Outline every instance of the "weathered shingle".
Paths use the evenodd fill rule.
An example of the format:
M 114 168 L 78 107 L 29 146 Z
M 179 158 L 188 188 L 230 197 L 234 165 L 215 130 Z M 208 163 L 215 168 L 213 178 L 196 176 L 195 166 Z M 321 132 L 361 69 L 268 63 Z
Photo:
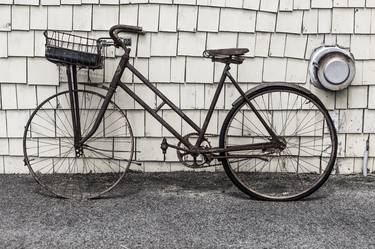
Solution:
M 6 110 L 13 109 L 17 109 L 17 98 L 16 85 L 14 84 L 1 84 L 1 93 L 2 109 Z M 1 124 L 1 120 L 0 122 Z
M 280 0 L 279 6 L 279 10 L 282 11 L 292 11 L 293 9 L 293 5 L 294 1 L 292 0 Z
M 158 31 L 159 10 L 159 5 L 151 4 L 153 5 L 140 5 L 139 10 L 138 25 L 143 28 L 143 30 L 147 31 L 154 32 Z
M 330 10 L 323 9 L 319 9 L 318 16 L 318 33 L 329 33 L 331 32 L 332 18 L 332 11 Z
M 39 0 L 14 0 L 14 4 L 25 5 L 39 5 Z
M 268 57 L 270 44 L 270 38 L 271 34 L 269 33 L 258 33 L 256 34 L 255 49 L 255 56 L 264 57 Z
M 150 57 L 151 53 L 151 33 L 148 33 L 144 35 L 140 35 L 138 38 L 137 50 L 137 56 L 140 57 Z
M 311 0 L 311 7 L 314 8 L 332 8 L 333 4 L 332 1 L 322 0 Z
M 12 58 L 0 59 L 0 82 L 3 83 L 26 83 L 26 58 L 22 57 L 17 58 L 13 57 Z M 16 73 L 8 73 L 10 72 L 18 72 Z
M 286 74 L 286 82 L 295 83 L 305 83 L 307 79 L 308 62 L 304 60 L 296 59 L 288 59 L 287 63 Z
M 308 33 L 313 34 L 318 32 L 318 10 L 314 9 L 313 10 L 305 11 L 303 17 L 303 33 L 310 34 Z
M 208 33 L 207 40 L 207 49 L 211 49 L 230 48 L 235 48 L 237 44 L 237 35 L 236 33 L 226 32 L 221 32 L 219 33 Z
M 149 80 L 153 82 L 170 82 L 170 69 L 171 71 L 170 58 L 168 57 L 151 57 L 149 61 Z
M 178 56 L 180 57 L 175 57 L 171 58 L 171 82 L 176 82 L 176 83 L 180 82 L 185 82 L 185 79 L 186 57 L 184 57 Z
M 260 6 L 260 10 L 262 11 L 277 12 L 279 5 L 279 0 L 261 0 Z
M 205 7 L 201 7 L 199 8 L 198 17 L 198 31 L 218 32 L 219 24 L 219 20 L 220 10 L 219 8 Z
M 223 7 L 225 6 L 225 2 L 227 1 L 223 0 L 197 0 L 197 4 L 200 5 L 215 6 L 219 7 Z
M 30 9 L 30 29 L 43 30 L 47 29 L 47 7 L 41 6 L 32 6 Z
M 293 6 L 294 9 L 306 9 L 304 10 L 310 9 L 310 0 L 301 0 L 297 1 L 294 1 Z
M 354 32 L 356 33 L 369 34 L 371 31 L 371 26 L 372 10 L 370 9 L 357 9 L 355 12 L 355 27 Z
M 366 59 L 370 59 L 370 55 L 371 37 L 368 35 L 354 35 L 356 36 L 352 36 L 351 43 L 351 51 L 355 57 L 356 59 L 361 60 Z
M 333 9 L 332 20 L 332 33 L 353 33 L 354 29 L 354 9 L 341 9 L 343 8 L 338 9 L 334 8 L 336 9 Z
M 0 58 L 5 57 L 9 56 L 8 55 L 8 33 L 6 32 L 0 32 L 0 44 L 2 44 L 2 46 L 0 48 Z
M 255 29 L 256 13 L 255 11 L 244 10 L 232 9 L 223 9 L 221 10 L 220 21 L 220 31 L 243 32 L 254 32 Z
M 73 10 L 72 6 L 67 5 L 65 6 L 49 6 L 48 9 L 48 29 L 61 30 L 72 30 L 72 18 Z
M 88 5 L 83 5 L 79 6 L 75 6 L 73 7 L 73 11 L 74 15 L 73 16 L 73 29 L 79 31 L 91 31 L 92 29 L 92 6 Z
M 259 10 L 260 4 L 260 0 L 254 0 L 252 1 L 244 0 L 243 5 L 243 7 L 244 9 Z
M 213 82 L 213 64 L 210 60 L 202 58 L 187 57 L 186 66 L 186 82 L 197 83 L 201 82 L 202 83 L 206 83 Z
M 0 5 L 0 31 L 10 31 L 11 27 L 11 7 L 6 5 Z
M 32 31 L 13 31 L 8 34 L 8 55 L 11 56 L 33 56 L 34 54 L 34 32 Z
M 295 11 L 291 12 L 279 12 L 278 14 L 278 18 L 277 22 L 276 29 L 277 32 L 290 33 L 295 33 L 299 34 L 301 31 L 302 27 L 302 23 L 303 11 Z
M 178 7 L 178 20 L 177 29 L 180 31 L 192 31 L 192 32 L 196 31 L 197 27 L 197 18 L 198 8 L 195 6 L 186 6 L 182 5 Z
M 234 8 L 243 8 L 244 2 L 244 0 L 233 0 L 229 1 L 226 1 L 225 3 L 225 7 Z
M 28 70 L 27 74 L 28 84 L 47 85 L 58 85 L 59 83 L 59 75 L 58 68 L 55 64 L 51 63 L 45 59 L 43 58 L 28 58 L 27 68 Z
M 160 33 L 156 33 L 152 34 L 151 41 L 151 56 L 176 56 L 177 52 L 177 33 L 164 33 L 158 32 Z
M 29 17 L 30 6 L 22 6 L 20 6 L 16 5 L 12 6 L 12 30 L 28 30 L 30 26 L 29 22 L 30 18 L 26 18 Z
M 277 15 L 275 13 L 263 12 L 258 12 L 257 17 L 256 27 L 256 31 L 271 32 L 275 32 L 276 20 Z
M 161 5 L 160 7 L 159 26 L 159 31 L 175 32 L 176 31 L 177 23 L 177 6 L 173 5 Z
M 119 8 L 118 6 L 104 5 L 105 6 L 94 5 L 93 8 L 92 26 L 93 30 L 107 30 L 114 25 L 118 24 L 119 20 Z
M 198 33 L 180 32 L 178 38 L 178 55 L 200 56 L 201 56 L 203 52 L 205 49 L 206 37 L 206 33 L 202 33 L 200 32 Z
M 301 35 L 287 34 L 286 39 L 285 51 L 285 55 L 286 57 L 297 58 L 303 59 L 305 54 L 306 47 L 307 41 L 307 36 L 305 35 Z
M 16 91 L 17 89 L 17 96 L 23 96 L 19 98 L 17 98 L 17 105 L 18 109 L 31 109 L 36 108 L 36 91 L 35 86 L 32 86 L 24 84 L 17 84 Z
M 120 8 L 120 19 L 119 23 L 121 24 L 137 26 L 138 22 L 138 10 L 139 6 L 137 5 L 121 5 Z
M 275 33 L 271 35 L 270 46 L 269 52 L 269 56 L 274 57 L 283 57 L 284 55 L 286 38 L 286 34 Z
M 285 81 L 286 70 L 287 60 L 283 58 L 266 58 L 264 62 L 263 77 L 263 81 L 266 82 L 281 82 Z
M 263 71 L 263 67 L 264 59 L 262 58 L 256 58 L 252 59 L 248 59 L 243 62 L 243 64 L 238 67 L 238 81 L 241 82 L 262 82 Z M 251 70 L 248 69 L 252 68 L 251 69 Z

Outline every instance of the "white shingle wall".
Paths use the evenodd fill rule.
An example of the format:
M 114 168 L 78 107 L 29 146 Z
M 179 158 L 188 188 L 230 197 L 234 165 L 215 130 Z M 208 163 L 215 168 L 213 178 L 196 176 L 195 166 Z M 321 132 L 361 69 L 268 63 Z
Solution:
M 43 31 L 47 28 L 73 32 L 94 37 L 108 36 L 107 30 L 114 24 L 142 25 L 147 35 L 140 37 L 133 35 L 132 60 L 135 66 L 201 126 L 216 86 L 223 65 L 202 58 L 203 50 L 211 48 L 234 47 L 246 47 L 250 49 L 247 60 L 239 67 L 233 66 L 232 73 L 245 90 L 263 82 L 283 81 L 302 85 L 317 94 L 328 107 L 337 126 L 339 135 L 339 159 L 337 164 L 339 173 L 351 173 L 360 171 L 365 142 L 370 137 L 370 169 L 375 169 L 375 24 L 375 0 L 205 0 L 4 0 L 0 1 L 0 173 L 20 173 L 27 172 L 22 163 L 21 142 L 23 128 L 31 109 L 47 97 L 66 88 L 64 70 L 45 60 Z M 126 111 L 136 136 L 137 159 L 144 162 L 141 166 L 132 166 L 147 171 L 189 170 L 177 163 L 174 150 L 168 151 L 165 162 L 159 147 L 162 137 L 171 135 L 125 93 L 118 91 L 114 100 Z M 345 91 L 332 93 L 317 89 L 310 84 L 307 75 L 308 60 L 313 50 L 323 44 L 332 45 L 337 44 L 351 51 L 356 59 L 357 75 L 352 85 Z M 237 93 L 229 84 L 218 102 L 218 110 L 214 114 L 208 132 L 218 133 L 223 119 Z M 153 106 L 161 102 L 140 83 L 140 81 L 126 72 L 122 79 L 136 92 L 141 93 L 145 101 Z M 119 58 L 106 59 L 105 70 L 90 72 L 91 82 L 109 82 Z M 159 112 L 165 119 L 171 122 L 176 129 L 184 134 L 191 132 L 191 128 L 171 111 L 164 108 Z M 87 80 L 87 73 L 79 72 L 79 78 L 83 81 Z M 121 51 L 111 51 L 110 56 L 121 55 Z M 176 141 L 169 137 L 169 142 Z

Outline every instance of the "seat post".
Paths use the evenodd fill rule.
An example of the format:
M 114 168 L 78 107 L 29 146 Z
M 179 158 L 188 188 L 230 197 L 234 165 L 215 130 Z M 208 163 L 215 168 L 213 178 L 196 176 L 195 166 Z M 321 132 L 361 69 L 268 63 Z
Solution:
M 229 71 L 231 70 L 231 66 L 229 65 L 232 63 L 228 62 L 225 64 L 225 66 L 223 70 L 223 74 L 225 74 L 225 76 L 228 76 Z M 225 77 L 224 80 L 225 82 Z

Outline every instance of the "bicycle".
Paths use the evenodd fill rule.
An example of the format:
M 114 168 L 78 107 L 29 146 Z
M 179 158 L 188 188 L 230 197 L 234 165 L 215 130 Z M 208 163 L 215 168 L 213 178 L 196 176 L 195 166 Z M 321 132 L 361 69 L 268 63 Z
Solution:
M 337 134 L 333 123 L 327 110 L 320 100 L 305 88 L 285 83 L 270 83 L 260 85 L 247 91 L 243 91 L 230 72 L 232 64 L 242 64 L 249 49 L 243 48 L 216 49 L 204 51 L 203 56 L 213 61 L 225 64 L 219 83 L 201 128 L 141 74 L 129 61 L 131 39 L 119 37 L 119 33 L 145 34 L 139 26 L 115 25 L 109 30 L 110 38 L 91 39 L 55 31 L 46 31 L 46 58 L 53 63 L 66 66 L 69 89 L 51 96 L 41 103 L 32 113 L 26 125 L 23 140 L 24 160 L 32 175 L 39 184 L 56 196 L 68 198 L 97 198 L 114 188 L 124 176 L 133 160 L 134 146 L 134 138 L 127 116 L 111 99 L 119 86 L 123 90 L 158 121 L 178 140 L 178 144 L 169 144 L 167 138 L 162 138 L 161 149 L 164 154 L 169 149 L 175 149 L 180 163 L 192 168 L 199 168 L 222 164 L 227 175 L 240 190 L 251 197 L 262 200 L 285 201 L 298 200 L 311 194 L 324 184 L 330 175 L 336 159 L 337 143 Z M 77 80 L 77 68 L 97 69 L 102 67 L 104 58 L 103 51 L 109 45 L 124 50 L 111 82 L 104 95 L 92 90 L 78 89 Z M 222 125 L 218 147 L 212 147 L 207 129 L 219 97 L 227 77 L 241 95 L 233 104 Z M 120 80 L 125 69 L 127 69 L 161 99 L 162 103 L 154 109 Z M 186 122 L 195 132 L 183 135 L 178 132 L 166 121 L 158 113 L 164 105 L 168 106 Z

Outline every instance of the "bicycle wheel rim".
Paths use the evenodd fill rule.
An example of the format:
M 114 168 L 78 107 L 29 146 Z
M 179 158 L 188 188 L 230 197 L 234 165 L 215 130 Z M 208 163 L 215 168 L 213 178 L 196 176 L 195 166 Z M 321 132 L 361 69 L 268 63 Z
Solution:
M 35 159 L 35 155 L 30 154 L 30 148 L 28 148 L 28 143 L 30 143 L 30 128 L 33 124 L 33 119 L 46 103 L 48 103 L 53 99 L 69 93 L 67 90 L 54 95 L 48 98 L 37 107 L 30 116 L 25 128 L 23 141 L 24 159 L 27 166 L 31 174 L 38 184 L 40 184 L 45 190 L 58 197 L 80 199 L 88 199 L 97 198 L 112 190 L 121 180 L 125 175 L 130 165 L 133 156 L 134 140 L 132 130 L 124 112 L 114 103 L 111 100 L 110 104 L 116 112 L 121 114 L 124 120 L 126 120 L 126 127 L 128 136 L 129 148 L 128 160 L 119 167 L 122 170 L 114 173 L 110 172 L 97 172 L 92 170 L 89 172 L 86 165 L 87 171 L 80 172 L 79 170 L 68 173 L 76 173 L 73 180 L 72 175 L 65 174 L 61 171 L 53 169 L 53 174 L 48 174 L 48 172 L 37 172 L 30 158 Z M 95 192 L 94 190 L 88 191 L 77 194 L 59 191 L 57 188 L 57 184 L 70 177 L 70 185 L 75 184 L 79 187 L 83 186 L 77 181 L 81 180 L 91 180 L 86 184 L 91 184 L 91 187 L 97 184 Z M 105 97 L 98 93 L 87 90 L 77 90 L 78 93 L 87 94 L 97 97 L 103 101 Z M 92 152 L 89 160 L 85 153 L 81 161 L 94 160 L 92 157 Z M 94 148 L 97 154 L 95 159 L 99 159 L 98 154 L 104 148 Z M 88 141 L 93 138 L 100 141 L 95 135 L 99 135 L 97 131 Z M 59 162 L 67 162 L 70 158 L 67 156 Z M 52 185 L 52 183 L 47 181 L 55 179 L 57 183 Z M 120 158 L 114 158 L 113 161 L 120 161 Z M 45 160 L 48 162 L 50 160 L 44 158 L 39 161 Z M 97 113 L 98 109 L 96 106 L 95 114 Z M 58 122 L 59 121 L 56 117 L 54 121 Z M 87 132 L 91 126 L 87 126 Z M 57 139 L 63 139 L 56 135 Z M 55 166 L 51 160 L 52 164 L 51 168 Z M 100 106 L 101 101 L 96 105 Z M 41 137 L 36 137 L 36 139 L 41 139 Z M 93 169 L 93 164 L 91 161 L 91 166 Z M 59 178 L 54 178 L 57 174 Z M 103 183 L 103 187 L 98 186 Z M 95 118 L 94 114 L 90 117 Z M 79 111 L 83 113 L 84 109 Z M 104 117 L 102 123 L 106 120 Z M 59 155 L 63 155 L 61 151 Z M 63 143 L 59 142 L 61 146 Z M 107 144 L 103 144 L 104 147 Z M 90 109 L 87 113 L 92 110 Z
M 263 200 L 288 201 L 301 199 L 311 194 L 319 188 L 328 178 L 332 170 L 336 158 L 337 142 L 337 136 L 331 119 L 328 112 L 318 98 L 310 93 L 306 93 L 306 90 L 302 90 L 296 87 L 283 84 L 273 84 L 266 87 L 260 87 L 248 95 L 248 99 L 252 100 L 260 96 L 265 93 L 276 92 L 280 91 L 285 92 L 292 92 L 307 99 L 316 106 L 318 111 L 322 114 L 325 123 L 329 132 L 329 137 L 332 147 L 329 154 L 329 160 L 327 160 L 326 167 L 320 172 L 319 176 L 314 178 L 313 182 L 310 183 L 309 186 L 296 192 L 293 194 L 287 194 L 280 196 L 273 194 L 272 192 L 264 194 L 265 190 L 259 190 L 260 187 L 255 187 L 252 185 L 247 183 L 239 174 L 228 159 L 224 159 L 222 162 L 225 170 L 227 174 L 238 188 L 247 194 L 255 198 Z M 229 127 L 237 112 L 246 104 L 243 99 L 241 102 L 234 106 L 228 115 L 223 126 L 220 139 L 220 146 L 225 147 L 228 143 L 228 133 Z M 279 186 L 280 190 L 284 187 L 286 186 Z M 263 179 L 265 183 L 266 180 L 271 181 L 268 179 Z M 228 156 L 228 153 L 222 154 Z M 272 171 L 268 174 L 271 175 Z

